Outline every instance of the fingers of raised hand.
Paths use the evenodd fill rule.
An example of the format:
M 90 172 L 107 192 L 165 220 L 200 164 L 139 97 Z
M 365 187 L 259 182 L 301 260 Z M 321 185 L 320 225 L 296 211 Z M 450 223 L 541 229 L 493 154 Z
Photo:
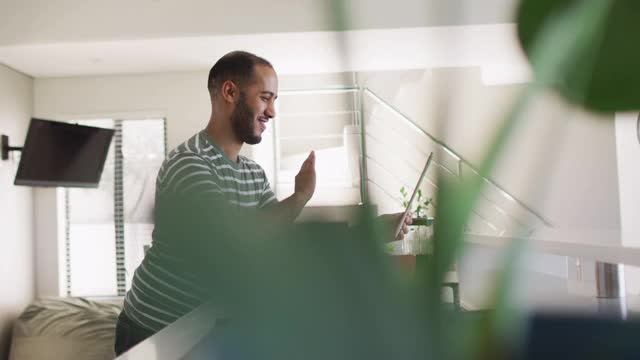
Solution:
M 315 165 L 315 155 L 314 151 L 311 151 L 311 152 L 307 158 L 303 163 L 301 167 L 301 170 L 305 170 L 306 171 L 314 169 Z
M 404 221 L 406 225 L 408 225 L 412 224 L 413 220 L 412 216 L 410 213 L 405 217 L 405 221 Z
M 405 225 L 404 224 L 401 230 L 398 235 L 398 240 L 403 240 L 405 236 L 409 231 L 409 228 Z
M 309 163 L 313 164 L 315 161 L 315 152 L 313 151 L 311 151 L 308 156 L 306 160 L 305 159 L 305 163 Z
M 404 223 L 401 228 L 397 235 L 396 239 L 399 240 L 403 240 L 405 235 L 409 233 L 409 228 L 407 224 L 405 223 Z

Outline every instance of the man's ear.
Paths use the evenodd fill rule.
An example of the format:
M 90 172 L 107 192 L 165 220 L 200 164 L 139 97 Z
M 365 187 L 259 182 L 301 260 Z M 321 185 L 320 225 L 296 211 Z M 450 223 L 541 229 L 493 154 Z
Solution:
M 236 102 L 239 95 L 239 90 L 237 86 L 233 81 L 229 80 L 227 80 L 222 84 L 221 93 L 222 96 L 225 101 L 230 102 Z

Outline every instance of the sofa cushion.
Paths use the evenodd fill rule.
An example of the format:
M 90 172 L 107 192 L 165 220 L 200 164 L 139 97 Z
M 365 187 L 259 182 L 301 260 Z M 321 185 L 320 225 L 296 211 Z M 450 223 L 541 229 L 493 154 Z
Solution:
M 114 359 L 113 348 L 116 322 L 122 307 L 122 300 L 96 301 L 81 298 L 48 298 L 35 301 L 27 307 L 17 319 L 13 331 L 10 360 L 61 359 Z

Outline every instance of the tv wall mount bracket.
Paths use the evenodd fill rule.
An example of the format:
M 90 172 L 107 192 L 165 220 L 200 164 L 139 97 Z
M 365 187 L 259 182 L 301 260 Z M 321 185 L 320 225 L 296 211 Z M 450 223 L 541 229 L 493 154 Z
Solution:
M 8 160 L 9 156 L 9 152 L 14 151 L 22 151 L 23 147 L 13 147 L 9 145 L 9 140 L 8 136 L 4 135 L 1 135 L 1 148 L 2 154 L 1 156 L 2 160 Z

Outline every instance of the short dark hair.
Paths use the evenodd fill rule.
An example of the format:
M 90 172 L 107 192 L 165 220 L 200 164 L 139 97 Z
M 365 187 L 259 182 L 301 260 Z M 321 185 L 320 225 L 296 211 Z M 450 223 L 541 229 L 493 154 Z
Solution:
M 213 96 L 226 80 L 230 80 L 240 87 L 244 87 L 253 77 L 254 71 L 256 65 L 263 65 L 273 68 L 273 66 L 265 59 L 249 52 L 241 51 L 233 51 L 223 56 L 214 64 L 209 73 L 207 85 L 209 91 Z

